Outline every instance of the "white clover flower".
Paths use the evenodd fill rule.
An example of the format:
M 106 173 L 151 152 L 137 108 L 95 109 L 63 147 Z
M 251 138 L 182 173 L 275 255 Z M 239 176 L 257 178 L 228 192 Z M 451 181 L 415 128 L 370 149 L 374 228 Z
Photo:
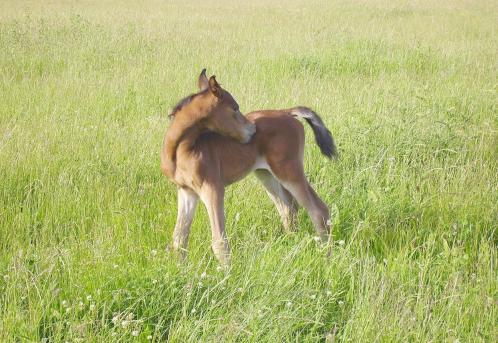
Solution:
M 213 305 L 217 304 L 216 303 L 216 302 L 213 298 L 211 301 L 212 306 Z
M 148 335 L 147 338 L 147 340 L 152 340 L 152 335 Z
M 152 284 L 156 284 L 158 281 L 155 279 L 153 279 L 152 282 Z
M 94 310 L 95 308 L 95 304 L 91 303 L 93 304 L 90 304 L 89 308 L 90 310 Z
M 118 264 L 114 264 L 113 267 L 115 269 L 117 269 L 119 267 Z
M 127 320 L 123 320 L 121 323 L 121 326 L 124 328 L 129 327 L 127 326 L 131 323 Z
M 344 301 L 340 300 L 338 302 L 339 306 L 343 306 L 344 305 Z
M 84 307 L 84 304 L 81 300 L 79 303 L 79 307 L 82 308 Z
M 200 278 L 205 278 L 207 276 L 206 272 L 203 272 L 200 276 Z
M 388 264 L 388 260 L 385 258 L 384 257 L 383 262 L 386 266 Z
M 316 296 L 317 295 L 314 294 L 310 295 L 310 298 L 314 300 L 315 298 L 316 300 Z
M 286 304 L 286 306 L 290 308 L 292 306 L 292 302 L 290 301 L 289 300 Z
M 69 313 L 71 311 L 71 307 L 67 307 L 69 308 L 66 308 L 66 313 Z
M 61 306 L 67 307 L 68 303 L 66 300 L 63 300 L 61 304 L 63 305 Z
M 243 288 L 239 288 L 236 290 L 240 293 L 244 292 L 243 291 Z
M 237 223 L 240 219 L 240 214 L 238 211 L 235 216 L 235 220 Z
M 331 296 L 332 294 L 332 292 L 331 291 L 327 291 L 326 294 L 327 296 Z
M 338 243 L 338 245 L 342 246 L 345 245 L 345 241 L 343 240 L 339 240 Z
M 92 296 L 91 295 L 87 295 L 86 300 L 88 301 L 92 300 Z
M 137 337 L 139 335 L 139 331 L 137 330 L 133 330 L 131 334 L 133 335 L 131 336 Z
M 192 314 L 195 314 L 196 313 L 196 309 L 194 307 L 191 311 Z
M 320 240 L 320 237 L 318 236 L 314 236 L 313 239 L 317 242 L 321 241 Z
M 119 321 L 119 317 L 120 316 L 116 315 L 112 318 L 112 322 L 115 324 L 117 324 Z
M 156 256 L 158 252 L 156 251 L 158 250 L 155 249 L 151 250 L 151 254 L 152 256 Z
M 223 268 L 219 265 L 216 267 L 216 269 L 219 273 L 220 270 L 221 272 Z

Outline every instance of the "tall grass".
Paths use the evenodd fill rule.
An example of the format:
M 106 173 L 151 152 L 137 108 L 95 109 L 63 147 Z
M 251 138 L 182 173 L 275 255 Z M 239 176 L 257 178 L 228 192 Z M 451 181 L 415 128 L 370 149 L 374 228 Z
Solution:
M 497 25 L 498 6 L 492 1 L 374 1 L 198 2 L 185 0 L 169 2 L 157 1 L 53 2 L 3 1 L 0 7 L 0 341 L 255 341 L 422 341 L 498 341 L 497 247 L 498 205 Z M 275 209 L 253 176 L 226 190 L 227 229 L 234 259 L 229 273 L 220 270 L 210 250 L 210 233 L 204 209 L 200 207 L 193 225 L 187 262 L 179 263 L 167 250 L 176 216 L 176 190 L 159 172 L 159 154 L 169 109 L 178 99 L 194 90 L 196 75 L 205 66 L 234 94 L 243 111 L 307 105 L 319 112 L 335 137 L 342 158 L 332 163 L 321 156 L 307 128 L 305 166 L 308 177 L 333 214 L 334 249 L 331 258 L 316 244 L 310 220 L 300 212 L 298 232 L 285 235 Z

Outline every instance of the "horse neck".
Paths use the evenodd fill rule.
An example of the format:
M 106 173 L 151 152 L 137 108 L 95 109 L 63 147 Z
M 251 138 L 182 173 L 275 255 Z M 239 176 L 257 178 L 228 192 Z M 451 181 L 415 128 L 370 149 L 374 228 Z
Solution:
M 203 129 L 201 122 L 198 118 L 187 116 L 180 117 L 177 115 L 166 133 L 164 141 L 163 152 L 163 162 L 164 162 L 174 169 L 176 165 L 177 154 L 179 149 L 183 149 L 188 150 L 192 148 L 200 134 L 202 133 Z

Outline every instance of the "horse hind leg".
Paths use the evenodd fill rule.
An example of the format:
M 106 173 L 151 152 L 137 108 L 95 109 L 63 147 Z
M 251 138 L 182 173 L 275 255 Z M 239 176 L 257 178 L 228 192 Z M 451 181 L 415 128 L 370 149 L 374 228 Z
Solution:
M 268 195 L 275 205 L 280 216 L 285 230 L 286 232 L 290 232 L 294 231 L 297 211 L 298 208 L 297 203 L 294 198 L 268 170 L 256 170 L 255 174 L 266 189 Z
M 285 166 L 281 169 L 274 170 L 277 179 L 292 195 L 300 205 L 306 209 L 313 223 L 314 227 L 322 242 L 328 242 L 330 233 L 330 215 L 329 210 L 325 203 L 321 200 L 317 194 L 308 182 L 300 165 L 293 164 Z

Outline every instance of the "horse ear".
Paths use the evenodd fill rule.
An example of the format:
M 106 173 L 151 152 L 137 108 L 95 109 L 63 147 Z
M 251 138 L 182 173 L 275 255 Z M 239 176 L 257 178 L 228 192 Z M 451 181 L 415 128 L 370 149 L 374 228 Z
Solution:
M 214 75 L 212 76 L 211 76 L 208 83 L 209 83 L 209 88 L 212 94 L 216 96 L 217 97 L 221 97 L 221 88 L 219 84 L 217 82 Z
M 209 83 L 208 79 L 206 75 L 206 69 L 204 68 L 201 72 L 198 78 L 198 85 L 199 91 L 203 91 L 207 89 L 209 87 Z

